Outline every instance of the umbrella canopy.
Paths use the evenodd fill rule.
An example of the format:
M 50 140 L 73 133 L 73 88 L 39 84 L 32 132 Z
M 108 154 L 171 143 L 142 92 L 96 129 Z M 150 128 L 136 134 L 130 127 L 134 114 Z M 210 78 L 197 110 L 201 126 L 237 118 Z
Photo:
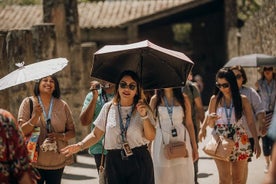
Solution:
M 19 68 L 16 70 L 10 73 L 4 77 L 0 79 L 0 90 L 1 90 L 20 84 L 45 77 L 53 74 L 61 70 L 68 64 L 68 60 L 64 58 L 54 58 L 56 59 L 52 59 L 34 63 L 29 65 L 24 66 L 24 63 L 20 65 L 21 64 L 16 64 Z
M 170 87 L 177 87 L 184 86 L 186 82 L 189 73 L 192 68 L 194 63 L 183 53 L 172 50 L 167 49 L 154 44 L 147 40 L 135 43 L 123 45 L 109 45 L 105 46 L 99 50 L 94 54 L 92 70 L 91 71 L 91 76 L 100 79 L 114 83 L 116 83 L 121 73 L 126 70 L 130 70 L 137 73 L 141 80 L 141 84 L 145 90 L 150 89 L 156 89 Z
M 268 66 L 276 66 L 276 57 L 274 56 L 267 55 L 263 54 L 251 54 L 249 55 L 245 55 L 237 57 L 232 58 L 226 63 L 224 67 L 229 67 L 237 65 L 240 65 L 244 67 L 251 67 Z

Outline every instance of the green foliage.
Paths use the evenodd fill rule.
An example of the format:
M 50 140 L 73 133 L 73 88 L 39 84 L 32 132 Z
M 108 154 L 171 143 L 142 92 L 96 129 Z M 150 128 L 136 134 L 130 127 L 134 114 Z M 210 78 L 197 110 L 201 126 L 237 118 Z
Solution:
M 238 18 L 244 21 L 245 21 L 250 17 L 257 11 L 259 10 L 262 4 L 262 0 L 237 0 L 238 12 Z
M 0 5 L 30 5 L 41 4 L 42 2 L 42 0 L 0 0 Z
M 178 43 L 182 45 L 185 45 L 186 48 L 191 48 L 192 44 L 190 37 L 190 35 L 192 31 L 192 25 L 189 23 L 180 23 L 182 24 L 177 24 L 173 25 L 172 29 L 174 33 L 174 40 Z

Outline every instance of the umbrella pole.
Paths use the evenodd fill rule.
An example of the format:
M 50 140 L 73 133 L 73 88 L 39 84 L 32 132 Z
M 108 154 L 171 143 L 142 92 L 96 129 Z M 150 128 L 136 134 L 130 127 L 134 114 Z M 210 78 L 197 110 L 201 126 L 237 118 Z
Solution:
M 142 74 L 143 72 L 142 73 L 143 67 L 143 56 L 141 53 L 140 58 L 140 87 L 139 91 L 140 89 L 139 93 L 141 94 L 142 91 L 141 90 L 143 82 Z

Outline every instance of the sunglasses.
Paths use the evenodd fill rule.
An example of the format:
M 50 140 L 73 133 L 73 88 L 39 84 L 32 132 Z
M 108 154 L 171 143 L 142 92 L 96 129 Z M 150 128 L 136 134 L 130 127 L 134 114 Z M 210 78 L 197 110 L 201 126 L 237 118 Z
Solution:
M 273 67 L 264 67 L 263 71 L 264 70 L 265 71 L 273 71 Z
M 222 84 L 216 83 L 216 86 L 219 88 L 229 88 L 230 87 L 229 83 L 224 83 Z
M 242 74 L 238 74 L 235 76 L 237 80 L 242 78 Z
M 133 84 L 129 84 L 128 86 L 128 84 L 124 82 L 120 82 L 119 84 L 120 88 L 125 89 L 125 88 L 129 88 L 131 90 L 135 90 L 136 89 L 136 85 Z

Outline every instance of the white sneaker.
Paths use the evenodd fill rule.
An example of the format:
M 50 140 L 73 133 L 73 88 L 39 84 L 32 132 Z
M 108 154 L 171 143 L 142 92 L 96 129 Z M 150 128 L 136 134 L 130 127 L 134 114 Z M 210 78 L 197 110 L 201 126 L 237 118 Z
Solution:
M 269 168 L 269 164 L 266 164 L 264 169 L 264 173 L 268 173 Z

